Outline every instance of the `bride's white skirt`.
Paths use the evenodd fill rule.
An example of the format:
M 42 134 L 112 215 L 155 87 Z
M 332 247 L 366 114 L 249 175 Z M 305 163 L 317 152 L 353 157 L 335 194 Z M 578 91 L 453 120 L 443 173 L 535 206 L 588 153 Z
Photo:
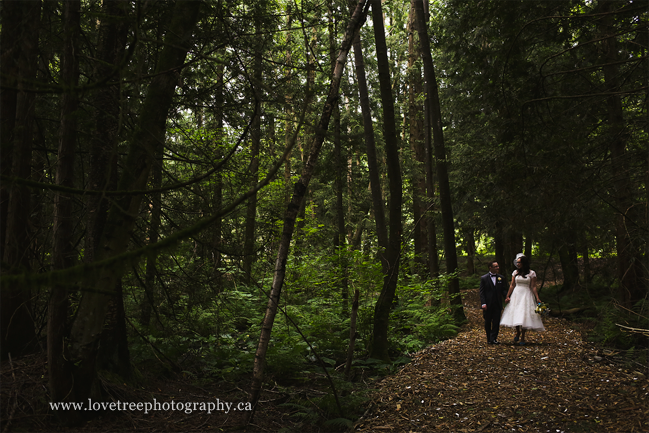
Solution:
M 511 294 L 510 301 L 505 308 L 501 318 L 500 326 L 511 327 L 521 326 L 525 329 L 540 331 L 545 331 L 540 315 L 535 313 L 536 302 L 533 294 L 528 286 L 516 286 Z

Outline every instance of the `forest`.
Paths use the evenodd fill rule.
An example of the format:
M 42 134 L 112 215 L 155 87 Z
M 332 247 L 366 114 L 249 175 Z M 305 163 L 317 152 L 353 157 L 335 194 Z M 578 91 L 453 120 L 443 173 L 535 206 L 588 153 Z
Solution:
M 314 431 L 347 427 L 364 412 L 369 381 L 394 373 L 420 350 L 457 335 L 468 320 L 463 295 L 476 288 L 490 261 L 497 260 L 505 277 L 512 273 L 517 252 L 528 256 L 540 278 L 540 294 L 554 312 L 589 327 L 594 342 L 626 355 L 622 362 L 646 365 L 649 328 L 649 115 L 648 4 L 637 0 L 409 0 L 247 0 L 37 0 L 2 2 L 1 9 L 0 177 L 1 351 L 3 369 L 39 361 L 45 372 L 34 406 L 54 402 L 116 401 L 116 395 L 166 380 L 236 389 L 250 406 L 247 423 L 264 411 L 265 392 L 310 384 L 320 390 L 315 397 L 287 391 L 282 407 Z M 48 412 L 48 425 L 81 425 L 90 415 L 79 411 L 33 409 Z M 3 429 L 18 425 L 16 405 L 3 393 Z

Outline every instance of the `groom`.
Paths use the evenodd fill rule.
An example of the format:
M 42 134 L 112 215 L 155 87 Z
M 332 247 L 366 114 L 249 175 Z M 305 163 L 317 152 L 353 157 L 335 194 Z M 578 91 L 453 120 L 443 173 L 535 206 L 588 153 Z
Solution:
M 503 304 L 503 299 L 507 292 L 508 287 L 503 276 L 499 274 L 499 264 L 495 261 L 488 263 L 489 272 L 481 277 L 479 290 L 481 305 L 485 322 L 485 328 L 488 344 L 500 344 L 497 339 Z

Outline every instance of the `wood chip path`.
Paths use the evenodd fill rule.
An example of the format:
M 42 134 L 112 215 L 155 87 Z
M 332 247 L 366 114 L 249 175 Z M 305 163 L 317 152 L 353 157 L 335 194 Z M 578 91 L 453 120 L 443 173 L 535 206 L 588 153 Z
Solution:
M 510 328 L 501 329 L 500 337 L 501 345 L 486 344 L 481 311 L 477 307 L 476 293 L 464 293 L 465 309 L 469 322 L 458 336 L 416 353 L 412 361 L 397 374 L 382 380 L 367 412 L 355 425 L 355 432 L 553 432 L 649 432 L 649 384 L 644 373 L 613 362 L 594 346 L 584 341 L 580 332 L 564 319 L 544 318 L 546 332 L 528 332 L 526 347 L 513 344 L 514 331 Z

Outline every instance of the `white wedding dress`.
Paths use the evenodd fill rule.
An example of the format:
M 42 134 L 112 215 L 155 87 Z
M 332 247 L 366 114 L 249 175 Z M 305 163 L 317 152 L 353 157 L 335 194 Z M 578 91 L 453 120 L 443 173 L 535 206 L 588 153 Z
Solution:
M 545 331 L 540 315 L 535 313 L 536 300 L 530 286 L 531 281 L 536 275 L 533 270 L 526 277 L 518 276 L 515 277 L 515 286 L 510 297 L 510 301 L 506 306 L 502 315 L 500 325 L 507 327 L 512 327 L 521 326 L 525 329 L 540 331 Z

